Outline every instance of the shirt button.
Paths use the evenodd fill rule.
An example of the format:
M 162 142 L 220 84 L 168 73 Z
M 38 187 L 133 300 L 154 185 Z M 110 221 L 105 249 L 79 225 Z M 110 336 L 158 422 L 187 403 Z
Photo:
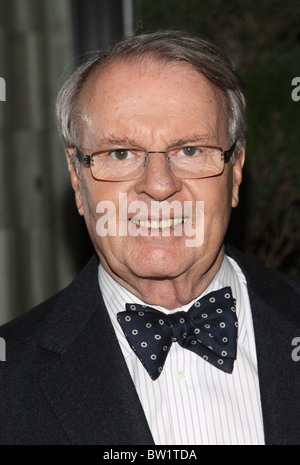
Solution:
M 186 380 L 186 373 L 183 371 L 178 371 L 176 375 L 177 381 L 181 382 Z

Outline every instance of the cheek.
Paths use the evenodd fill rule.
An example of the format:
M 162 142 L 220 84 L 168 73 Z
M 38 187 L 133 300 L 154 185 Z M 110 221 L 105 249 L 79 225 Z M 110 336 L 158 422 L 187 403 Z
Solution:
M 92 219 L 96 217 L 96 210 L 98 202 L 98 197 L 95 192 L 91 189 L 88 189 L 85 185 L 82 189 L 82 193 L 84 216 L 87 223 L 93 222 L 92 221 Z
M 84 217 L 88 231 L 94 244 L 98 236 L 97 233 L 97 222 L 101 215 L 98 213 L 99 207 L 99 203 L 103 197 L 103 192 L 99 191 L 99 186 L 94 184 L 93 180 L 89 180 L 87 181 L 83 180 L 81 184 L 82 203 L 83 207 Z
M 208 181 L 199 190 L 197 196 L 200 199 L 204 202 L 204 228 L 206 232 L 206 240 L 210 240 L 210 237 L 215 237 L 218 235 L 223 235 L 227 227 L 230 218 L 231 208 L 232 191 L 230 187 L 231 183 L 229 177 L 224 178 L 220 177 L 215 179 L 203 180 L 204 181 Z
M 113 207 L 116 203 L 117 196 L 116 189 L 112 189 L 110 183 L 98 181 L 89 176 L 87 179 L 83 179 L 81 183 L 81 189 L 83 200 L 84 215 L 91 221 L 95 221 L 99 216 L 97 209 L 102 206 L 103 207 L 111 204 Z
M 119 223 L 118 217 L 119 213 L 119 192 L 120 188 L 112 183 L 101 183 L 94 184 L 92 180 L 84 186 L 86 187 L 82 190 L 83 194 L 83 200 L 84 216 L 88 231 L 92 241 L 97 251 L 102 251 L 119 248 L 119 244 L 122 240 L 122 237 L 118 239 Z

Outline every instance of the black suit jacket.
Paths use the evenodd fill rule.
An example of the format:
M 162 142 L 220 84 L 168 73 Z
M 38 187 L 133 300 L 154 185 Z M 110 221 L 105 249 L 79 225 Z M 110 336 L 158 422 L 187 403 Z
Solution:
M 6 361 L 0 363 L 0 444 L 56 444 L 153 445 L 153 439 L 101 296 L 97 279 L 98 259 L 94 256 L 71 285 L 50 299 L 24 315 L 0 328 L 0 336 L 6 339 Z M 292 340 L 300 335 L 300 284 L 298 280 L 261 266 L 247 259 L 232 248 L 227 248 L 227 253 L 233 257 L 241 267 L 247 279 L 254 324 L 265 436 L 266 444 L 300 444 L 300 363 L 292 360 Z

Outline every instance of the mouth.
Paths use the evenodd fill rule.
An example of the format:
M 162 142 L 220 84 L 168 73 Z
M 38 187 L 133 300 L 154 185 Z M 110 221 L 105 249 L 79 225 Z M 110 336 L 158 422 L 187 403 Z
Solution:
M 132 218 L 128 220 L 140 228 L 145 228 L 151 230 L 161 230 L 175 228 L 176 226 L 184 224 L 188 219 L 189 218 L 172 218 L 159 220 L 136 220 Z

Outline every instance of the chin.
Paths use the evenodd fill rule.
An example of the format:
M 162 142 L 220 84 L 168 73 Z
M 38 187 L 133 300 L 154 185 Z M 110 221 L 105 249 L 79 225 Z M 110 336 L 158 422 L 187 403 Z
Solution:
M 174 251 L 168 252 L 164 249 L 157 249 L 148 253 L 143 253 L 139 255 L 136 260 L 132 260 L 128 261 L 128 265 L 135 275 L 144 278 L 174 278 L 190 268 L 189 260 L 184 255 L 178 256 Z M 184 262 L 181 260 L 184 258 Z
M 142 279 L 155 279 L 157 280 L 162 279 L 160 280 L 167 279 L 173 279 L 182 273 L 180 273 L 173 269 L 165 269 L 162 267 L 156 266 L 154 266 L 150 268 L 140 267 L 134 267 L 132 268 L 132 272 L 138 277 Z

